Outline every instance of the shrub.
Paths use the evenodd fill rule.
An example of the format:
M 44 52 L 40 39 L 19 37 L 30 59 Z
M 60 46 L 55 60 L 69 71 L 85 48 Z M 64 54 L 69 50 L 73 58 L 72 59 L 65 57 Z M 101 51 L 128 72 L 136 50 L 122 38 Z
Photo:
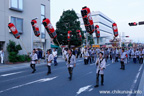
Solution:
M 10 62 L 14 62 L 13 63 L 18 61 L 17 58 L 17 53 L 15 52 L 10 52 L 8 58 Z

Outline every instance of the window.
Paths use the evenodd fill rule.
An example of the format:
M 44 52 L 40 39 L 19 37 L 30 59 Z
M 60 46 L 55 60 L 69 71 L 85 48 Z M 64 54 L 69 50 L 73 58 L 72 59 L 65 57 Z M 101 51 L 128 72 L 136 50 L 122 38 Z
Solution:
M 45 17 L 45 5 L 41 5 L 41 23 Z M 45 29 L 42 23 L 41 25 L 41 34 L 42 32 L 41 38 L 43 38 L 44 40 L 45 36 Z
M 14 17 L 11 17 L 11 23 L 13 23 L 16 27 L 19 33 L 23 33 L 23 19 Z
M 23 11 L 23 0 L 10 0 L 10 9 L 18 11 Z

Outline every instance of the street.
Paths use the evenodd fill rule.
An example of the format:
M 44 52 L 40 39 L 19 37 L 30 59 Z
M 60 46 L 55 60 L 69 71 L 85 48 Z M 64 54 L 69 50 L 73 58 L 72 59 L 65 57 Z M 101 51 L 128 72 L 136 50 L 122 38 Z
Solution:
M 100 86 L 97 88 L 93 88 L 96 83 L 96 67 L 94 63 L 92 64 L 84 65 L 83 63 L 83 59 L 77 59 L 77 64 L 73 71 L 73 77 L 72 81 L 69 81 L 68 76 L 69 76 L 68 71 L 66 65 L 64 61 L 59 62 L 59 66 L 52 66 L 52 74 L 48 75 L 49 76 L 46 75 L 47 71 L 46 63 L 45 65 L 37 66 L 36 69 L 37 69 L 36 73 L 32 74 L 31 73 L 31 68 L 26 68 L 20 69 L 18 68 L 15 70 L 4 72 L 0 72 L 0 96 L 134 96 L 137 94 L 129 94 L 117 93 L 119 89 L 119 91 L 123 91 L 138 90 L 139 83 L 138 82 L 140 81 L 143 68 L 143 64 L 133 64 L 133 62 L 132 61 L 127 64 L 126 65 L 126 70 L 120 70 L 120 62 L 112 64 L 110 60 L 108 60 L 105 71 L 104 80 L 104 86 Z M 109 92 L 113 92 L 114 93 L 109 93 Z

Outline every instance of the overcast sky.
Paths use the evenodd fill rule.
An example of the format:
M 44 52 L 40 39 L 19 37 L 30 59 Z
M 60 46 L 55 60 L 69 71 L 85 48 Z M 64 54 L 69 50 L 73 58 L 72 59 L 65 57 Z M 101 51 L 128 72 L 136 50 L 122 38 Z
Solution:
M 144 21 L 144 0 L 51 0 L 51 21 L 54 27 L 55 27 L 56 23 L 60 18 L 60 17 L 62 14 L 63 10 L 73 9 L 77 12 L 75 13 L 80 13 L 81 10 L 83 6 L 86 6 L 90 8 L 91 12 L 94 11 L 100 11 L 113 20 L 117 23 L 118 27 L 119 33 L 121 32 L 125 32 L 125 35 L 127 35 L 131 37 L 129 38 L 136 42 L 143 42 L 144 44 L 144 25 L 130 27 L 129 25 L 128 27 L 128 23 L 131 22 L 136 21 L 134 22 Z

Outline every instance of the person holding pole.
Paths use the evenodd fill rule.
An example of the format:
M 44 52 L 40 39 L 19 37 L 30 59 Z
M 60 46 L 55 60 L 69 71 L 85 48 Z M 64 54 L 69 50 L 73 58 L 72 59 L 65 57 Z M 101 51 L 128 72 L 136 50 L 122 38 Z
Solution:
M 51 49 L 48 49 L 47 52 L 47 64 L 48 70 L 47 75 L 51 74 L 51 64 L 54 57 L 53 57 Z
M 96 62 L 97 69 L 96 70 L 96 85 L 93 87 L 96 87 L 94 88 L 99 87 L 99 75 L 101 75 L 101 84 L 103 87 L 104 83 L 104 71 L 106 67 L 106 62 L 103 56 L 104 55 L 101 51 L 99 54 L 99 57 Z
M 36 64 L 38 60 L 38 55 L 37 57 L 36 50 L 34 48 L 33 51 L 29 56 L 31 57 L 31 62 L 30 66 L 33 70 L 32 73 L 35 73 L 36 69 L 35 68 L 35 64 Z
M 72 50 L 70 49 L 68 49 L 68 53 L 66 57 L 67 59 L 67 66 L 69 74 L 70 75 L 69 80 L 72 80 L 72 77 L 73 69 L 76 65 L 76 56 L 72 54 Z

